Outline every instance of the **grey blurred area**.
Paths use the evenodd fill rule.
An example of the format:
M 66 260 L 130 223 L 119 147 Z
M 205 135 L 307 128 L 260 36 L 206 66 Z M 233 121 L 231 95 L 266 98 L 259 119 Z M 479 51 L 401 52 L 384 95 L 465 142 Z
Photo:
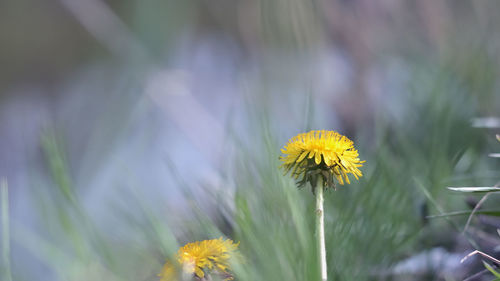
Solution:
M 42 228 L 44 214 L 37 213 L 40 199 L 33 191 L 49 190 L 56 181 L 43 140 L 49 138 L 67 165 L 67 179 L 91 214 L 100 224 L 118 232 L 122 227 L 112 211 L 117 208 L 128 209 L 130 193 L 146 200 L 153 210 L 173 223 L 190 214 L 190 203 L 185 194 L 192 193 L 203 209 L 217 215 L 217 200 L 206 200 L 208 192 L 221 192 L 232 198 L 231 160 L 240 145 L 251 145 L 255 130 L 252 117 L 272 129 L 282 143 L 300 131 L 319 128 L 336 129 L 349 136 L 375 137 L 375 121 L 380 116 L 388 116 L 393 124 L 403 123 L 420 98 L 409 88 L 430 77 L 441 75 L 442 68 L 450 72 L 476 102 L 473 106 L 485 117 L 497 114 L 500 107 L 497 78 L 500 53 L 498 1 L 465 1 L 323 0 L 317 1 L 283 0 L 107 0 L 2 0 L 0 4 L 0 174 L 9 184 L 12 219 L 33 229 Z M 116 239 L 134 239 L 133 234 L 128 233 Z M 20 249 L 17 255 L 30 256 Z

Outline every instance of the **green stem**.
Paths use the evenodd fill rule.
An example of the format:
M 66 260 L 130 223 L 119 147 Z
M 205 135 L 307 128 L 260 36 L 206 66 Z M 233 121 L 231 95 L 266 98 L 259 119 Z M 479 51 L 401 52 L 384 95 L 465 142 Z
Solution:
M 12 281 L 11 271 L 10 264 L 10 248 L 9 225 L 9 212 L 8 189 L 7 181 L 1 178 L 0 183 L 1 214 L 2 236 L 2 256 L 5 272 L 3 278 L 7 281 Z
M 315 192 L 316 192 L 316 228 L 317 234 L 318 260 L 320 261 L 320 265 L 321 281 L 327 281 L 327 275 L 326 252 L 325 242 L 324 227 L 324 222 L 323 199 L 323 190 L 324 188 L 322 183 L 317 185 Z

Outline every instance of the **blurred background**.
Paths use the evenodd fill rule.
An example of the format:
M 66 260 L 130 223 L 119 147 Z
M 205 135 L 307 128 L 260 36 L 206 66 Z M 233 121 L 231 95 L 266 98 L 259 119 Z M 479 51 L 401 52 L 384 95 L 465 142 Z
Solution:
M 354 140 L 364 163 L 362 180 L 326 194 L 326 227 L 330 280 L 490 280 L 493 275 L 475 274 L 485 270 L 478 257 L 461 264 L 460 259 L 476 248 L 498 257 L 500 222 L 496 216 L 477 215 L 467 222 L 471 210 L 482 197 L 451 193 L 446 186 L 494 186 L 500 179 L 500 160 L 487 156 L 500 150 L 495 134 L 500 132 L 500 92 L 498 80 L 500 61 L 500 1 L 289 0 L 45 0 L 5 0 L 0 3 L 0 175 L 3 187 L 2 200 L 2 243 L 1 280 L 155 280 L 165 260 L 184 243 L 223 236 L 238 240 L 247 262 L 236 271 L 237 280 L 316 280 L 313 220 L 314 197 L 308 189 L 297 190 L 292 180 L 278 169 L 280 149 L 295 134 L 313 129 L 335 130 Z M 481 207 L 493 210 L 500 202 L 498 195 L 490 195 Z

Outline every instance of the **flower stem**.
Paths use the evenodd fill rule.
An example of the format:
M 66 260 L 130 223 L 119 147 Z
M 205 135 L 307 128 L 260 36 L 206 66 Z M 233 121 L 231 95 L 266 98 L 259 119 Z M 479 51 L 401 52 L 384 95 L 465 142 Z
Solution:
M 326 252 L 325 243 L 324 226 L 323 195 L 323 190 L 324 188 L 322 183 L 320 180 L 320 184 L 318 184 L 315 191 L 316 195 L 316 228 L 317 234 L 318 260 L 320 261 L 320 265 L 321 281 L 327 281 L 327 275 Z

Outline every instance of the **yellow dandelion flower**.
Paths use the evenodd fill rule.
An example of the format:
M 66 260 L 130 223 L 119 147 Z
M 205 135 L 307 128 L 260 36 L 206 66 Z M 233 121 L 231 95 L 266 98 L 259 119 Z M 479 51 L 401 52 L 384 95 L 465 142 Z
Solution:
M 350 185 L 348 174 L 352 174 L 357 179 L 363 175 L 359 169 L 365 161 L 360 161 L 358 152 L 354 147 L 353 141 L 334 131 L 318 130 L 306 133 L 302 133 L 290 139 L 281 151 L 285 155 L 280 157 L 285 173 L 291 172 L 291 175 L 297 179 L 302 178 L 298 183 L 299 187 L 304 186 L 306 182 L 310 182 L 312 187 L 315 187 L 319 177 L 322 177 L 324 186 L 336 188 L 333 179 L 335 177 L 342 186 L 346 181 Z
M 177 266 L 182 269 L 183 273 L 201 278 L 205 277 L 206 273 L 213 272 L 221 274 L 227 278 L 224 280 L 233 280 L 228 273 L 230 269 L 229 261 L 236 253 L 239 243 L 235 243 L 230 239 L 224 240 L 222 237 L 218 239 L 199 241 L 187 244 L 179 249 L 176 255 Z M 173 281 L 178 280 L 175 265 L 168 260 L 159 276 L 161 277 L 161 281 Z

